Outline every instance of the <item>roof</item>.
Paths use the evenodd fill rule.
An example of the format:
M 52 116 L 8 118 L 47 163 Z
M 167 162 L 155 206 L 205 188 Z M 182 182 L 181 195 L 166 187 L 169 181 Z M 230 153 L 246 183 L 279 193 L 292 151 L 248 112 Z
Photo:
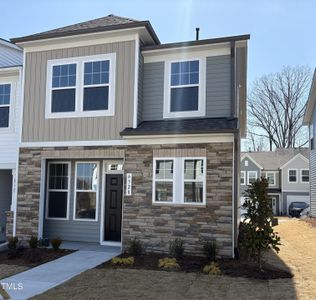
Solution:
M 309 152 L 308 148 L 295 148 L 283 149 L 279 148 L 275 150 L 277 151 L 270 151 L 272 152 L 267 151 L 251 152 L 243 152 L 241 153 L 241 157 L 242 157 L 246 154 L 252 158 L 254 160 L 266 170 L 277 170 L 279 169 L 290 160 L 296 156 L 297 154 L 301 154 L 303 156 L 308 159 L 309 157 Z
M 237 132 L 237 119 L 225 118 L 205 118 L 203 119 L 186 119 L 170 120 L 148 121 L 144 121 L 139 124 L 137 128 L 125 128 L 120 134 L 123 136 L 130 136 L 153 135 L 176 134 L 194 134 L 217 133 L 230 133 Z
M 21 66 L 23 62 L 23 54 L 22 49 L 18 47 L 10 42 L 4 39 L 0 38 L 0 69 L 5 68 L 9 68 L 17 66 Z
M 303 125 L 308 125 L 311 123 L 311 119 L 313 114 L 314 108 L 316 101 L 316 69 L 315 67 L 314 75 L 312 81 L 311 88 L 310 90 L 306 108 L 303 120 Z
M 181 42 L 171 43 L 162 44 L 150 46 L 146 46 L 142 47 L 142 51 L 158 50 L 163 49 L 173 48 L 190 46 L 194 46 L 211 44 L 215 44 L 228 42 L 246 40 L 250 39 L 250 36 L 251 35 L 248 34 L 244 35 L 232 36 L 216 38 L 199 40 Z
M 139 21 L 134 19 L 122 17 L 111 14 L 110 15 L 103 17 L 67 26 L 43 32 L 22 37 L 14 38 L 10 40 L 14 43 L 18 43 L 51 38 L 61 37 L 73 35 L 106 31 L 122 29 L 134 28 L 141 27 L 145 27 L 152 37 L 156 44 L 161 44 L 149 21 Z

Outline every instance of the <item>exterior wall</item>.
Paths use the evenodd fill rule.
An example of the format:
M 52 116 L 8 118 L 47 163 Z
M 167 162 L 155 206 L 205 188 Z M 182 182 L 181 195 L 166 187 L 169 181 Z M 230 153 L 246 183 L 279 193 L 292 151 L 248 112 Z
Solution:
M 10 42 L 3 42 L 0 38 L 0 54 L 1 52 L 0 59 L 0 68 L 13 66 L 17 66 L 21 65 L 22 59 L 23 61 L 23 56 L 22 51 L 17 49 L 13 49 L 12 47 L 5 45 L 6 44 Z
M 312 133 L 313 131 L 313 136 L 311 136 L 311 130 L 310 133 L 310 141 L 313 137 L 314 149 L 310 149 L 310 158 L 309 162 L 310 172 L 310 210 L 311 216 L 316 217 L 316 146 L 315 148 L 316 143 L 315 139 L 316 121 L 316 106 L 314 106 L 314 109 L 312 117 L 311 125 L 309 125 L 313 127 Z
M 61 159 L 72 158 L 122 158 L 122 152 L 125 156 L 124 173 L 133 173 L 133 192 L 131 197 L 124 196 L 123 205 L 123 248 L 127 247 L 129 241 L 135 237 L 141 240 L 148 251 L 167 252 L 170 239 L 179 237 L 184 240 L 187 253 L 202 254 L 202 240 L 208 238 L 215 238 L 217 242 L 222 256 L 232 256 L 232 225 L 232 207 L 233 143 L 215 143 L 209 144 L 149 145 L 135 146 L 107 147 L 35 148 L 21 148 L 20 152 L 17 221 L 17 236 L 25 239 L 38 234 L 40 201 L 41 161 L 53 155 Z M 190 206 L 158 205 L 152 203 L 152 189 L 153 157 L 177 156 L 193 156 L 198 153 L 200 157 L 202 152 L 207 156 L 207 170 L 206 177 L 207 187 L 206 192 L 207 198 L 205 207 Z
M 10 210 L 10 206 L 12 201 L 12 170 L 0 170 L 0 242 L 6 240 L 6 212 Z
M 144 72 L 144 59 L 142 54 L 140 52 L 139 57 L 139 71 L 138 90 L 138 105 L 137 118 L 137 122 L 138 124 L 141 123 L 142 119 L 143 103 L 143 90 Z
M 127 41 L 114 43 L 54 50 L 37 52 L 31 52 L 26 54 L 25 70 L 25 80 L 24 103 L 22 142 L 50 141 L 102 140 L 113 139 L 120 139 L 120 131 L 127 127 L 132 127 L 133 123 L 134 99 L 135 41 Z M 46 82 L 47 70 L 47 60 L 54 59 L 101 54 L 116 53 L 115 113 L 114 117 L 87 117 L 71 118 L 45 119 Z
M 282 191 L 286 192 L 291 191 L 296 192 L 294 191 L 305 192 L 309 192 L 309 183 L 301 183 L 300 172 L 301 169 L 309 169 L 309 162 L 304 161 L 302 158 L 298 157 L 296 159 L 289 164 L 284 168 L 282 170 Z M 289 183 L 288 180 L 288 170 L 290 169 L 297 169 L 298 171 L 298 179 L 297 183 Z
M 259 167 L 255 164 L 254 164 L 252 160 L 251 160 L 247 157 L 245 157 L 241 162 L 240 172 L 244 171 L 246 172 L 245 179 L 245 185 L 240 185 L 240 195 L 243 196 L 243 194 L 248 187 L 247 185 L 248 179 L 248 171 L 256 171 L 257 173 L 257 175 L 258 179 L 261 175 L 260 174 L 261 171 Z M 245 166 L 245 161 L 248 161 L 248 166 Z
M 214 56 L 206 58 L 206 117 L 231 117 L 231 57 L 228 55 L 222 55 L 220 56 Z M 143 108 L 143 120 L 163 120 L 164 90 L 164 61 L 159 62 L 145 63 L 144 66 L 143 99 L 144 103 Z

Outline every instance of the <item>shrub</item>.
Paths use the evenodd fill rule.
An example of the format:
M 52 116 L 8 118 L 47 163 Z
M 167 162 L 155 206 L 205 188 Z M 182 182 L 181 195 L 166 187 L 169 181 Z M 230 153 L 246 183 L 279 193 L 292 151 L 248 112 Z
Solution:
M 17 249 L 18 241 L 19 243 L 18 237 L 10 237 L 8 240 L 8 247 L 10 250 Z
M 176 270 L 180 269 L 180 267 L 176 259 L 177 258 L 162 258 L 164 259 L 159 259 L 158 263 L 158 267 L 163 269 L 166 270 Z
M 183 257 L 184 251 L 184 243 L 182 239 L 178 238 L 177 238 L 174 240 L 169 242 L 169 254 L 173 257 L 178 259 Z
M 204 243 L 203 248 L 204 253 L 209 260 L 212 261 L 216 261 L 216 258 L 218 253 L 218 249 L 217 244 L 215 240 L 209 240 Z
M 211 275 L 220 275 L 221 273 L 220 267 L 216 263 L 212 262 L 208 265 L 204 266 L 203 271 L 205 273 Z
M 38 245 L 40 247 L 48 247 L 50 243 L 49 239 L 45 238 L 41 238 L 40 240 L 39 238 Z
M 37 248 L 38 244 L 38 238 L 35 236 L 31 236 L 30 240 L 28 242 L 31 249 L 33 249 Z
M 112 260 L 112 264 L 115 265 L 133 265 L 135 261 L 134 257 L 131 256 L 126 258 L 114 257 Z
M 242 225 L 242 234 L 241 245 L 247 252 L 249 256 L 256 260 L 260 269 L 262 269 L 262 259 L 263 253 L 272 248 L 278 252 L 279 252 L 280 238 L 274 231 L 271 222 L 273 218 L 273 213 L 270 200 L 267 194 L 268 183 L 267 179 L 262 177 L 261 179 L 257 179 L 245 192 L 245 201 L 241 208 L 246 210 L 245 218 Z
M 54 250 L 57 251 L 60 247 L 60 246 L 62 243 L 62 239 L 58 237 L 54 237 L 56 238 L 51 239 L 51 244 Z
M 135 237 L 134 238 L 134 239 L 130 241 L 128 251 L 129 254 L 135 256 L 141 255 L 143 252 L 143 247 L 142 242 Z

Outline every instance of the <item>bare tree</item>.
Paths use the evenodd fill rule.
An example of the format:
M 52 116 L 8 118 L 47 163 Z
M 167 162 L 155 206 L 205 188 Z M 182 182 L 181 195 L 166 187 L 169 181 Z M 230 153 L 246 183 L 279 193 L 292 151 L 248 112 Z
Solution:
M 249 123 L 256 131 L 252 131 L 253 135 L 262 138 L 266 138 L 269 142 L 269 148 L 271 152 L 273 147 L 282 148 L 300 147 L 307 143 L 308 138 L 306 132 L 302 126 L 302 119 L 305 111 L 307 96 L 311 80 L 311 72 L 310 67 L 300 66 L 294 67 L 285 67 L 279 72 L 265 76 L 255 81 L 248 98 L 249 112 Z

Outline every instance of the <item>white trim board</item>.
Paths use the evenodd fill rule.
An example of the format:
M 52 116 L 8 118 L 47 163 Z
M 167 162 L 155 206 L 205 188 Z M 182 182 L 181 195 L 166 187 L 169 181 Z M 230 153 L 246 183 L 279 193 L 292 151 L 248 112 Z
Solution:
M 135 41 L 135 58 L 134 62 L 135 66 L 134 73 L 134 99 L 133 112 L 134 110 L 133 117 L 133 128 L 137 128 L 138 110 L 138 93 L 139 73 L 139 53 L 140 51 L 139 34 L 136 34 Z

